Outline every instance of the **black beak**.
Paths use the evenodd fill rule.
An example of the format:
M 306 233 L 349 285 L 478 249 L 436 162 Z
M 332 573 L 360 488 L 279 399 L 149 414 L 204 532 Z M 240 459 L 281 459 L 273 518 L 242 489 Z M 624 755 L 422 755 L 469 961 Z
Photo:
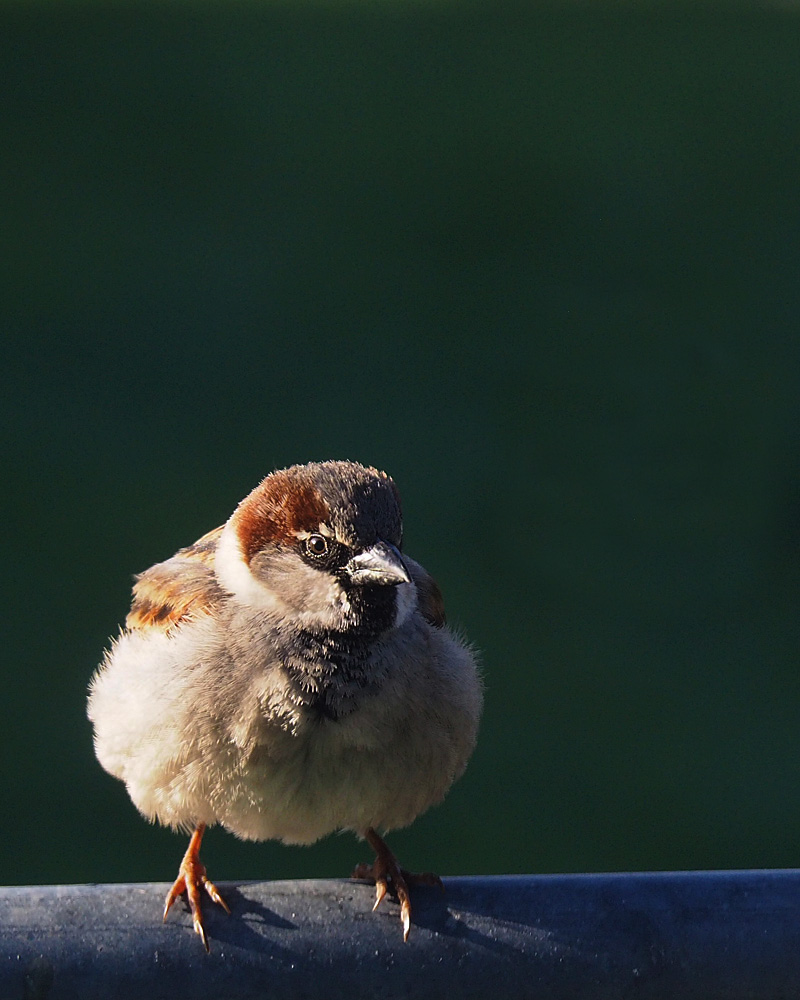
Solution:
M 375 545 L 353 557 L 345 568 L 353 584 L 369 586 L 373 585 L 392 586 L 412 582 L 397 547 L 379 540 Z

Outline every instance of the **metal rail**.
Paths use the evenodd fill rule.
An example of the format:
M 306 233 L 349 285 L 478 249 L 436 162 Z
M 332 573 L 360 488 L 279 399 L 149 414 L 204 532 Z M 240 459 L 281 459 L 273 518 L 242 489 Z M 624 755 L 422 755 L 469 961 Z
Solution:
M 167 885 L 150 884 L 0 888 L 0 1000 L 242 1000 L 294 998 L 470 998 L 564 1000 L 631 997 L 670 1000 L 800 1000 L 800 871 L 762 871 L 447 878 L 445 894 L 431 887 L 413 890 L 414 915 L 409 942 L 403 945 L 396 904 L 387 900 L 372 914 L 373 887 L 344 880 L 220 884 L 233 916 L 210 904 L 205 909 L 212 953 L 206 954 L 180 905 L 164 925 L 159 917 Z

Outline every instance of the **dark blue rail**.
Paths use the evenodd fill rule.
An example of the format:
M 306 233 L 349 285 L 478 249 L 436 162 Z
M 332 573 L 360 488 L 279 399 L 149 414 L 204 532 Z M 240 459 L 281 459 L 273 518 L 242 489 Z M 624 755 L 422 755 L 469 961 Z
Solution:
M 447 878 L 445 894 L 429 887 L 413 891 L 414 916 L 409 943 L 403 945 L 396 905 L 387 900 L 372 914 L 373 887 L 346 881 L 263 882 L 219 885 L 234 914 L 229 918 L 214 905 L 205 906 L 211 953 L 206 954 L 180 904 L 163 925 L 160 915 L 166 885 L 118 885 L 0 888 L 0 999 L 27 1000 L 180 1000 L 236 1000 L 296 998 L 471 998 L 557 1000 L 648 998 L 668 1000 L 800 1000 L 800 871 L 764 871 Z

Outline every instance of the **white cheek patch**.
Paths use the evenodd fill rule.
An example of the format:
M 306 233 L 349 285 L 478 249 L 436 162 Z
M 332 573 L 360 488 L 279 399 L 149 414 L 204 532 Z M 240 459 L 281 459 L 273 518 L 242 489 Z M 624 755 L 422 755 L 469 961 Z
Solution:
M 298 562 L 294 569 L 303 597 L 303 606 L 298 607 L 288 594 L 288 599 L 254 576 L 242 555 L 235 529 L 229 521 L 220 537 L 215 556 L 215 571 L 221 586 L 235 596 L 239 602 L 253 609 L 275 614 L 302 625 L 330 627 L 341 627 L 342 619 L 350 614 L 351 607 L 344 591 L 336 580 Z
M 254 578 L 244 560 L 235 531 L 230 521 L 226 525 L 220 537 L 215 554 L 215 572 L 222 587 L 233 594 L 243 603 L 253 608 L 280 611 L 284 605 L 277 594 L 262 585 Z
M 396 608 L 395 627 L 398 628 L 403 624 L 411 613 L 417 607 L 417 592 L 416 587 L 412 581 L 411 583 L 402 583 L 396 586 Z

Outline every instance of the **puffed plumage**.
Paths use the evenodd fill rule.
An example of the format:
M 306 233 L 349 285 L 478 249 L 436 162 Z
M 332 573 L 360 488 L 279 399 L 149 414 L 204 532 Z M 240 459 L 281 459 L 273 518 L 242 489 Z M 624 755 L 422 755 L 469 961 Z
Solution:
M 123 782 L 142 815 L 175 828 L 198 831 L 197 850 L 204 826 L 219 823 L 241 838 L 308 844 L 336 830 L 351 830 L 382 846 L 376 831 L 402 827 L 440 800 L 464 769 L 474 746 L 483 697 L 474 654 L 445 624 L 441 594 L 427 571 L 401 552 L 402 522 L 397 488 L 386 474 L 349 462 L 323 462 L 273 472 L 242 502 L 227 523 L 138 576 L 126 626 L 91 681 L 88 710 L 100 765 Z M 379 900 L 386 889 L 386 871 L 376 873 Z M 198 908 L 194 925 L 206 943 Z M 389 882 L 403 880 L 389 865 Z

